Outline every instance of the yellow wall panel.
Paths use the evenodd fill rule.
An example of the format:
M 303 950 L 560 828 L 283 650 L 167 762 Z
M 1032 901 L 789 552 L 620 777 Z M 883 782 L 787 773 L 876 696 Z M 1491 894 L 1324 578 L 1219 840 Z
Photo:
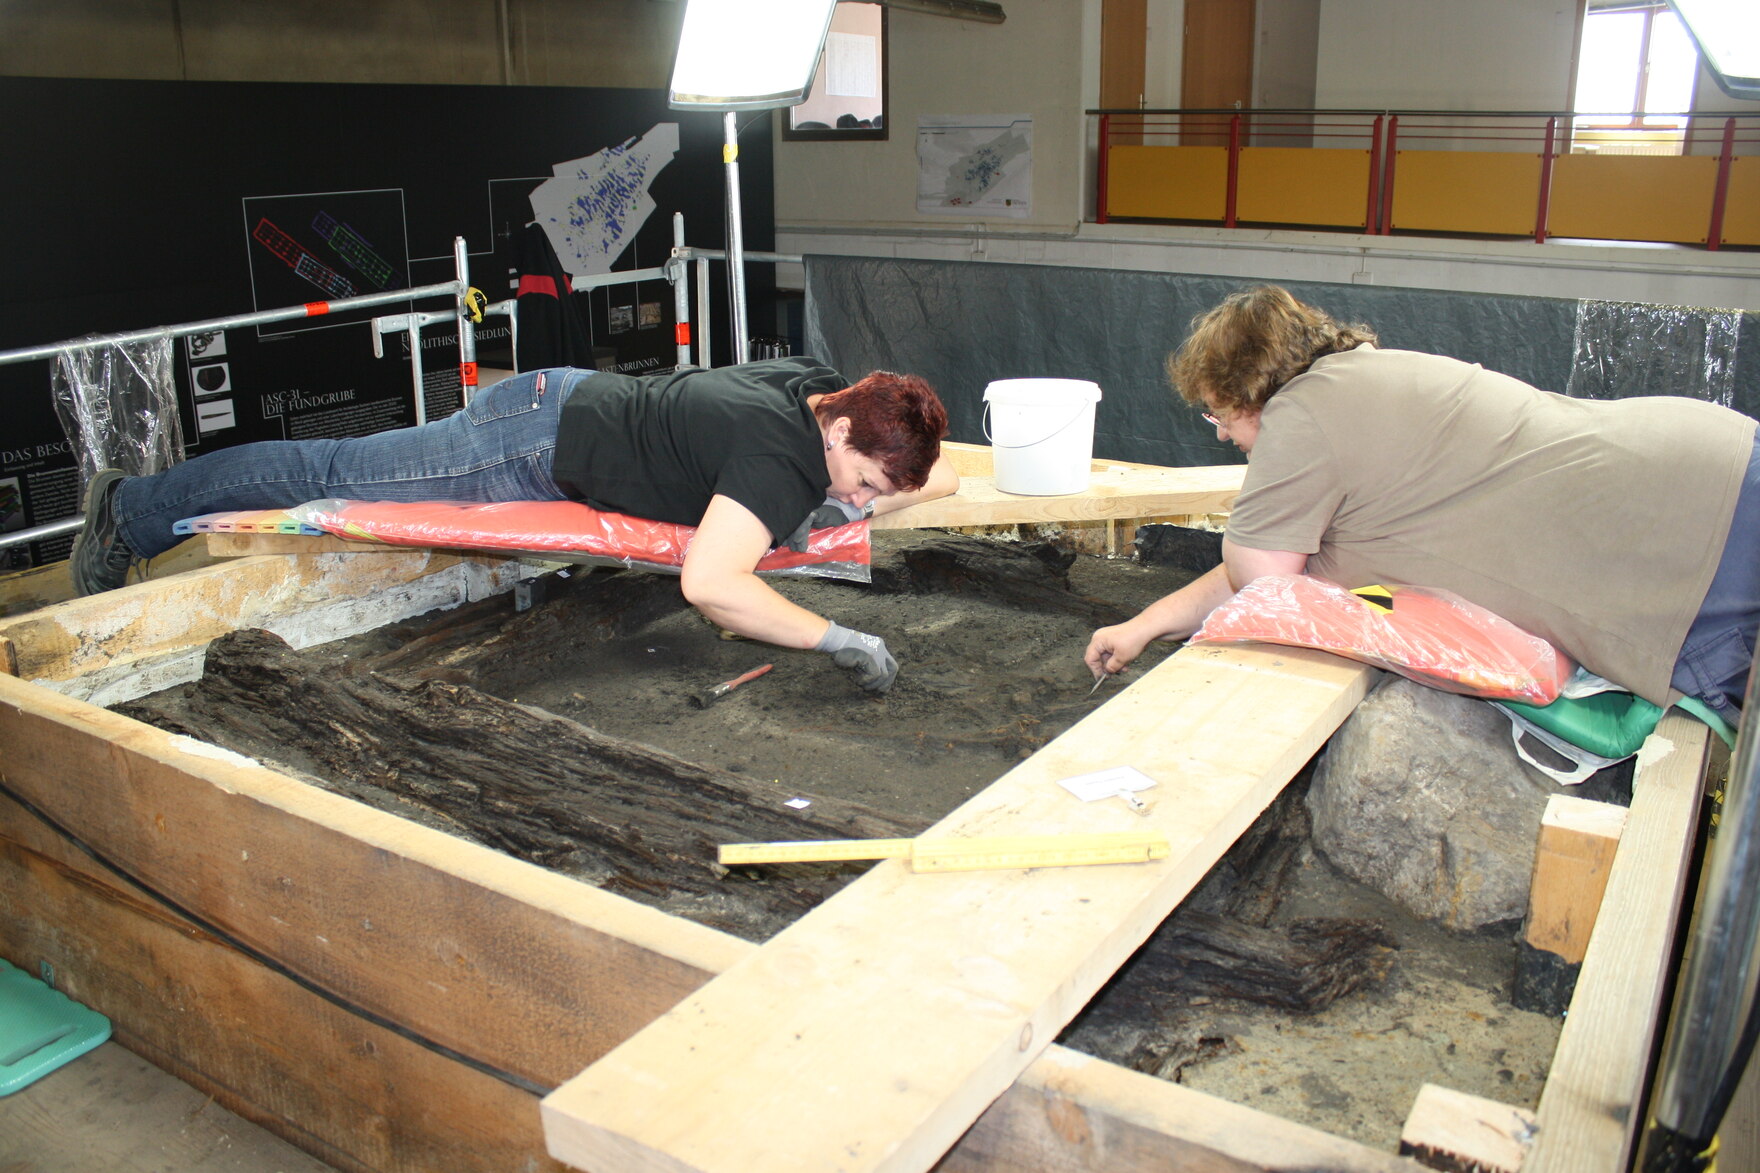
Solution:
M 1227 147 L 1114 145 L 1108 150 L 1107 216 L 1224 221 L 1226 210 Z
M 1707 237 L 1718 159 L 1708 156 L 1623 156 L 1565 155 L 1554 160 L 1553 183 L 1547 229 L 1549 236 L 1688 243 L 1703 243 Z
M 1237 219 L 1246 221 L 1324 225 L 1363 228 L 1366 224 L 1370 159 L 1368 150 L 1249 147 L 1241 150 L 1237 198 Z
M 1760 157 L 1733 158 L 1725 208 L 1722 241 L 1729 244 L 1760 245 Z
M 1541 166 L 1540 155 L 1502 152 L 1398 151 L 1393 165 L 1392 229 L 1529 236 L 1535 233 Z

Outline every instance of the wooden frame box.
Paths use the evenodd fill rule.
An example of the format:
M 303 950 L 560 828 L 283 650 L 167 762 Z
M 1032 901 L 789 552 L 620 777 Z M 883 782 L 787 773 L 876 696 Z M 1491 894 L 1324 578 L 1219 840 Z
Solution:
M 734 1143 L 698 1160 L 691 1120 L 660 1141 L 618 1133 L 581 1089 L 603 1076 L 637 1071 L 646 1028 L 678 1038 L 679 1008 L 715 1011 L 722 974 L 760 972 L 784 953 L 739 941 L 313 788 L 260 765 L 96 707 L 194 673 L 205 640 L 233 627 L 266 626 L 308 643 L 507 587 L 517 571 L 505 561 L 421 552 L 255 556 L 0 622 L 0 819 L 0 954 L 33 972 L 52 965 L 57 987 L 111 1016 L 124 1044 L 344 1170 L 563 1169 L 552 1153 L 599 1168 L 745 1168 Z M 1068 869 L 1040 894 L 1108 903 L 1083 951 L 1036 994 L 991 1025 L 1011 1039 L 928 1090 L 920 1120 L 871 1124 L 896 1131 L 850 1168 L 1035 1169 L 1411 1169 L 1409 1161 L 1045 1044 L 1337 726 L 1368 686 L 1370 670 L 1323 654 L 1239 647 L 1182 649 L 950 817 L 954 830 L 1013 828 L 1036 801 L 1034 783 L 1107 753 L 1155 753 L 1190 779 L 1189 796 L 1224 794 L 1205 809 L 1149 879 L 1118 880 L 1128 869 Z M 1689 860 L 1707 744 L 1702 726 L 1669 717 L 1650 748 L 1605 898 L 1618 914 L 1601 917 L 1538 1115 L 1538 1141 L 1524 1168 L 1616 1169 L 1630 1138 Z M 1218 712 L 1268 712 L 1251 755 L 1201 735 Z M 850 906 L 909 883 L 884 864 L 848 888 Z M 798 1136 L 769 1118 L 771 1168 L 787 1167 Z M 1037 964 L 1046 950 L 1027 949 L 986 980 Z M 918 1014 L 922 999 L 905 992 L 895 1013 Z M 697 1102 L 700 1119 L 743 1106 Z M 561 1086 L 541 1117 L 539 1098 Z

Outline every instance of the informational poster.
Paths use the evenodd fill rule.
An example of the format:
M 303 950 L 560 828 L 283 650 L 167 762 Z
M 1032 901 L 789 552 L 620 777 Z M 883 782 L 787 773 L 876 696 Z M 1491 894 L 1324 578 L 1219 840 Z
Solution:
M 403 190 L 388 190 L 245 197 L 242 204 L 255 311 L 383 293 L 408 287 L 408 231 Z M 309 329 L 332 329 L 371 318 L 385 310 L 371 308 L 258 326 L 259 337 Z
M 530 201 L 538 223 L 543 227 L 564 269 L 574 276 L 606 274 L 657 207 L 649 191 L 658 173 L 672 161 L 679 148 L 678 124 L 666 122 L 653 127 L 645 134 L 587 157 L 556 164 L 553 177 L 531 192 Z
M 1024 218 L 1030 215 L 1032 182 L 1032 118 L 1027 115 L 923 115 L 918 118 L 917 153 L 919 163 L 917 210 L 924 213 L 992 217 Z
M 832 97 L 879 98 L 879 38 L 866 34 L 832 31 L 827 34 L 824 52 L 824 92 Z

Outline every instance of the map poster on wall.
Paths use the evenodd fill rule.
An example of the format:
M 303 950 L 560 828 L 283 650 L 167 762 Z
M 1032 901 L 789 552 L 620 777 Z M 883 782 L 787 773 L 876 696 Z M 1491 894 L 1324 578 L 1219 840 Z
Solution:
M 918 180 L 917 210 L 923 213 L 1022 218 L 1030 216 L 1032 180 L 1032 120 L 1029 115 L 919 115 L 917 132 Z
M 328 302 L 400 289 L 409 286 L 406 216 L 402 189 L 247 197 L 242 200 L 254 311 L 280 309 L 316 302 Z M 407 312 L 407 302 L 258 327 L 261 336 L 315 329 L 328 329 L 369 320 L 377 314 Z
M 567 273 L 576 277 L 608 273 L 657 206 L 649 191 L 657 173 L 671 162 L 679 150 L 679 126 L 675 123 L 660 123 L 643 135 L 585 157 L 553 165 L 554 177 L 541 183 L 529 196 L 532 210 Z

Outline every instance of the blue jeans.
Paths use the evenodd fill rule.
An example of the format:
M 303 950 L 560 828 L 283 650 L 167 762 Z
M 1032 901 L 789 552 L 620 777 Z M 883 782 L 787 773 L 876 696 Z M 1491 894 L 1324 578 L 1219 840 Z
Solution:
M 152 557 L 183 540 L 171 530 L 178 520 L 216 511 L 283 508 L 326 497 L 407 502 L 434 500 L 481 502 L 563 499 L 550 474 L 561 406 L 571 390 L 594 371 L 560 368 L 517 375 L 481 391 L 466 408 L 440 421 L 356 438 L 261 442 L 220 449 L 151 475 L 120 481 L 111 500 L 120 535 L 137 557 Z
M 1685 695 L 1699 698 L 1733 726 L 1737 726 L 1756 650 L 1756 632 L 1760 625 L 1760 444 L 1755 444 L 1718 568 L 1679 654 L 1671 683 Z

